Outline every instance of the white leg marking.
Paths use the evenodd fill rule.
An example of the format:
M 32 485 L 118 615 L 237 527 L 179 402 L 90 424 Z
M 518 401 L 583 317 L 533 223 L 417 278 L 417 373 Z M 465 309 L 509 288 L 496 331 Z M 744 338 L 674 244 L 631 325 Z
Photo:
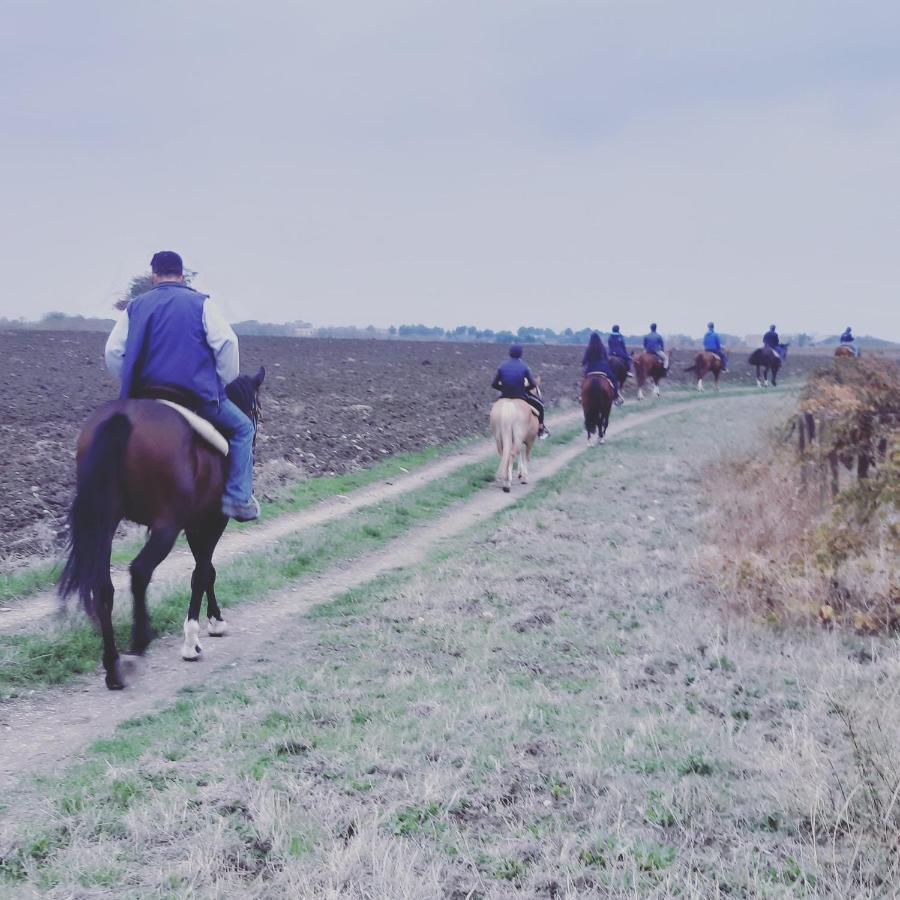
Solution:
M 226 634 L 227 630 L 227 624 L 224 619 L 222 620 L 217 620 L 213 618 L 208 618 L 208 634 L 211 636 L 222 636 Z
M 183 659 L 189 661 L 197 660 L 202 652 L 202 648 L 199 642 L 199 621 L 186 619 L 184 625 L 184 641 L 181 652 Z

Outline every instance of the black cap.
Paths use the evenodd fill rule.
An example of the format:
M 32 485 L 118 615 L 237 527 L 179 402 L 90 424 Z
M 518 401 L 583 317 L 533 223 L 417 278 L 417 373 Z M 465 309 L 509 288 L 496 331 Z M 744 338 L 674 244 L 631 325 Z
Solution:
M 181 257 L 177 252 L 166 250 L 155 252 L 151 260 L 151 269 L 153 273 L 158 276 L 183 276 L 183 262 Z

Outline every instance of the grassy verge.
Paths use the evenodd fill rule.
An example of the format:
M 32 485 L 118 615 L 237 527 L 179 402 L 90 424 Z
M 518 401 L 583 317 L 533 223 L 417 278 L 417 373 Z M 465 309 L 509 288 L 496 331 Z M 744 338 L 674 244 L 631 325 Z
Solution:
M 289 636 L 291 650 L 255 676 L 190 691 L 163 712 L 131 720 L 88 749 L 85 762 L 35 788 L 38 821 L 22 829 L 1 853 L 0 872 L 12 895 L 37 889 L 65 896 L 100 891 L 174 897 L 187 895 L 491 897 L 496 896 L 876 896 L 892 884 L 892 845 L 871 840 L 851 800 L 868 794 L 839 723 L 847 699 L 868 693 L 884 709 L 897 709 L 876 662 L 851 670 L 842 651 L 809 653 L 795 634 L 781 647 L 732 634 L 698 599 L 690 568 L 705 467 L 717 463 L 716 449 L 702 444 L 689 466 L 676 458 L 678 477 L 655 477 L 651 490 L 627 476 L 639 458 L 641 470 L 660 474 L 673 462 L 672 447 L 722 423 L 718 406 L 668 420 L 672 427 L 618 440 L 577 460 L 528 496 L 408 573 L 390 575 L 317 607 Z M 733 418 L 724 427 L 744 446 L 748 424 Z
M 245 556 L 218 567 L 217 596 L 224 608 L 264 599 L 266 594 L 302 577 L 323 571 L 338 563 L 377 549 L 423 523 L 436 517 L 454 503 L 467 499 L 493 481 L 496 464 L 494 459 L 462 467 L 441 480 L 405 494 L 399 498 L 362 509 L 345 518 L 283 538 L 261 553 Z M 72 675 L 95 670 L 100 650 L 99 637 L 86 621 L 44 634 L 0 635 L 0 697 L 11 696 L 25 689 L 60 683 Z M 161 635 L 179 631 L 184 620 L 188 591 L 177 588 L 152 601 L 151 621 Z M 554 446 L 572 439 L 579 429 L 572 427 L 561 431 L 535 450 L 539 455 L 546 446 Z M 117 639 L 121 647 L 127 647 L 130 617 L 123 612 L 117 618 Z

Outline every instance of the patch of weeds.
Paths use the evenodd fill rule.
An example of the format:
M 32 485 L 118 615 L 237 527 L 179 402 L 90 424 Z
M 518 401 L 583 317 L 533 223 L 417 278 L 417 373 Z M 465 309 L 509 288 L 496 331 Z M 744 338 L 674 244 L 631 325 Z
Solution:
M 598 841 L 589 846 L 580 850 L 578 856 L 579 860 L 583 865 L 604 868 L 613 864 L 618 855 L 616 839 L 611 836 L 601 841 Z
M 742 707 L 732 710 L 731 714 L 732 718 L 739 722 L 747 722 L 752 718 L 750 710 Z
M 703 776 L 708 776 L 713 774 L 713 765 L 707 761 L 702 754 L 692 754 L 678 764 L 678 771 L 680 775 L 685 776 L 692 774 Z
M 736 671 L 736 665 L 730 658 L 724 655 L 719 655 L 711 659 L 708 665 L 708 669 L 712 671 L 717 670 L 730 673 Z
M 638 842 L 631 848 L 631 854 L 639 868 L 650 873 L 659 872 L 669 867 L 677 856 L 677 848 L 668 845 L 654 844 L 646 844 Z
M 792 885 L 804 884 L 810 887 L 815 887 L 816 883 L 815 876 L 805 871 L 794 858 L 789 856 L 779 867 L 770 864 L 765 871 L 766 878 L 771 881 Z
M 645 815 L 648 821 L 662 827 L 672 827 L 676 825 L 677 821 L 673 811 L 670 806 L 663 801 L 663 795 L 661 791 L 654 790 L 649 793 L 650 801 L 646 810 Z
M 520 881 L 525 874 L 528 866 L 521 860 L 514 858 L 509 858 L 500 861 L 493 871 L 493 876 L 498 879 L 506 880 L 512 882 Z
M 405 837 L 425 831 L 432 833 L 439 833 L 446 829 L 446 824 L 436 820 L 443 814 L 443 807 L 439 804 L 432 802 L 422 806 L 407 806 L 398 811 L 393 817 L 390 824 L 390 832 L 395 836 Z
M 782 823 L 781 815 L 778 811 L 772 813 L 768 813 L 761 817 L 756 824 L 758 830 L 775 833 L 780 830 Z

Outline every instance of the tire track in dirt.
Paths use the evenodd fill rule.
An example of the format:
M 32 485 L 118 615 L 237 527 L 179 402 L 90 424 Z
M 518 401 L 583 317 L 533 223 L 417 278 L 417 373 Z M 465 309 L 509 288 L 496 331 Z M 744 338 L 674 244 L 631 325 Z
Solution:
M 472 447 L 419 467 L 405 474 L 339 495 L 294 513 L 289 513 L 247 529 L 226 531 L 216 550 L 214 562 L 217 566 L 272 543 L 285 536 L 342 518 L 361 508 L 389 500 L 432 483 L 467 465 L 488 459 L 496 453 L 493 440 L 486 440 Z M 24 598 L 0 614 L 0 634 L 32 631 L 43 621 L 47 625 L 61 610 L 55 591 L 46 590 Z M 154 573 L 150 603 L 164 591 L 184 586 L 186 602 L 194 560 L 186 546 L 172 551 Z M 117 598 L 130 596 L 130 584 L 127 566 L 119 564 L 113 568 L 112 577 Z M 568 411 L 553 418 L 555 428 L 567 428 L 581 418 L 581 409 Z M 72 614 L 81 615 L 74 600 L 71 605 Z
M 123 656 L 123 669 L 129 687 L 123 692 L 108 692 L 99 673 L 74 678 L 64 686 L 34 692 L 0 707 L 0 795 L 9 795 L 11 808 L 15 786 L 25 778 L 77 760 L 79 749 L 126 719 L 151 712 L 174 699 L 179 690 L 203 680 L 234 673 L 239 664 L 242 678 L 250 675 L 262 665 L 277 663 L 277 656 L 291 653 L 290 630 L 305 627 L 298 618 L 315 606 L 387 573 L 422 561 L 439 542 L 455 536 L 527 495 L 541 480 L 557 473 L 589 448 L 581 435 L 536 462 L 536 479 L 526 486 L 515 485 L 512 493 L 485 491 L 452 507 L 447 513 L 378 551 L 276 592 L 265 600 L 228 609 L 229 636 L 219 639 L 201 637 L 205 655 L 197 665 L 186 664 L 180 657 L 181 634 L 158 639 L 143 659 Z M 681 404 L 638 414 L 609 426 L 609 438 L 667 416 L 689 411 Z

